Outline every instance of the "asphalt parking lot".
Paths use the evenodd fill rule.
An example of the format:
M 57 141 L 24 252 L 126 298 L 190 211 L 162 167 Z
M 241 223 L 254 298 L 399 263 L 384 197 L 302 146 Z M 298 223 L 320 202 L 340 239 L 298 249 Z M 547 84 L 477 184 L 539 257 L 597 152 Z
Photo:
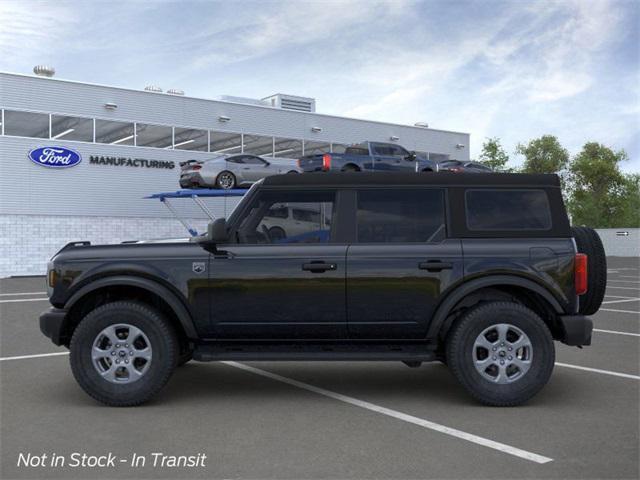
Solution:
M 123 409 L 108 408 L 96 403 L 79 388 L 71 375 L 65 350 L 55 346 L 39 333 L 37 317 L 48 305 L 44 299 L 44 278 L 0 279 L 0 478 L 301 478 L 635 478 L 639 477 L 640 383 L 640 267 L 638 258 L 610 258 L 608 293 L 601 311 L 593 317 L 595 326 L 593 345 L 582 350 L 557 344 L 557 364 L 549 384 L 526 406 L 506 409 L 484 407 L 474 403 L 442 365 L 433 363 L 412 370 L 399 363 L 191 363 L 178 369 L 163 392 L 146 406 Z M 74 452 L 96 455 L 114 454 L 118 459 L 129 459 L 134 453 L 147 459 L 144 467 L 116 461 L 114 468 L 17 466 L 20 454 L 69 456 Z M 205 466 L 153 467 L 151 453 L 174 455 L 206 454 Z

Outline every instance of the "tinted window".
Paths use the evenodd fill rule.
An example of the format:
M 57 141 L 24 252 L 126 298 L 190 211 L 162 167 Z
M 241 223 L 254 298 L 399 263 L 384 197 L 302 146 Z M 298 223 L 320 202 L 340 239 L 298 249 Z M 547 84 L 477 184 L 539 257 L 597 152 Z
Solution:
M 551 219 L 549 203 L 546 192 L 542 190 L 494 190 L 484 189 L 482 190 L 470 190 L 466 192 L 467 227 L 471 230 L 522 230 L 526 229 L 539 230 L 547 230 L 551 228 Z
M 173 132 L 171 127 L 156 125 L 137 123 L 136 126 L 136 145 L 141 146 L 161 148 L 171 148 L 173 144 Z
M 232 157 L 228 157 L 226 160 L 227 162 L 241 164 L 245 163 L 244 160 L 245 157 L 241 156 L 234 156 Z
M 208 132 L 204 130 L 193 129 L 176 127 L 174 130 L 174 149 L 185 150 L 208 151 Z
M 34 137 L 39 138 L 49 138 L 49 114 L 4 110 L 4 123 L 5 121 L 4 131 L 5 135 L 16 136 Z
M 243 163 L 248 164 L 257 165 L 261 165 L 261 166 L 265 165 L 265 161 L 262 159 L 258 157 L 252 156 L 244 156 L 243 159 Z
M 125 122 L 106 120 L 102 120 L 96 119 L 95 123 L 96 137 L 96 142 L 99 143 L 126 145 L 134 145 L 134 124 Z
M 443 191 L 439 189 L 405 189 L 401 190 L 364 190 L 358 192 L 357 229 L 359 243 L 393 243 L 436 242 L 442 240 L 445 236 L 445 223 Z
M 332 218 L 334 209 L 334 193 L 326 192 L 266 192 L 260 195 L 253 203 L 242 221 L 238 230 L 238 243 L 253 244 L 264 244 L 328 243 L 330 239 Z M 290 209 L 293 216 L 287 215 Z
M 85 118 L 57 115 L 52 115 L 51 122 L 51 139 L 57 139 L 78 141 L 93 142 L 93 120 L 89 118 Z

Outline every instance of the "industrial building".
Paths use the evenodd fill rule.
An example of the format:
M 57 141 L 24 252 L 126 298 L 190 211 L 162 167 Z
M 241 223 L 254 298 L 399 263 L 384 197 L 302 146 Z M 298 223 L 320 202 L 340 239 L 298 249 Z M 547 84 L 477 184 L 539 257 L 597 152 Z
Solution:
M 438 161 L 449 158 L 469 160 L 469 134 L 432 129 L 421 123 L 410 126 L 347 118 L 317 113 L 314 99 L 278 93 L 260 100 L 226 96 L 215 99 L 192 98 L 178 90 L 163 91 L 153 86 L 135 90 L 52 78 L 52 68 L 35 68 L 36 76 L 0 72 L 0 243 L 0 276 L 44 274 L 48 258 L 69 241 L 89 240 L 93 243 L 110 243 L 130 240 L 185 236 L 184 229 L 160 202 L 143 198 L 152 193 L 178 190 L 179 163 L 190 159 L 205 160 L 219 153 L 250 153 L 268 157 L 295 159 L 305 154 L 344 151 L 345 146 L 365 140 L 396 143 Z M 57 149 L 74 152 L 74 162 L 62 157 L 57 168 L 49 168 L 32 160 L 33 152 L 53 152 Z M 209 207 L 217 215 L 227 215 L 237 202 L 237 198 L 216 199 Z M 206 217 L 197 209 L 186 205 L 178 211 L 196 224 L 206 223 Z

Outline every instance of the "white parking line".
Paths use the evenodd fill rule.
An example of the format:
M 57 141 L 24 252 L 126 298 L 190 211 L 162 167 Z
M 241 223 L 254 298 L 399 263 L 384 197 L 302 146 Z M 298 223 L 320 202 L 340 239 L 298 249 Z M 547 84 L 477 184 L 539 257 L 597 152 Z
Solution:
M 640 284 L 640 281 L 630 280 L 624 280 L 608 279 L 607 282 L 625 283 L 636 284 Z
M 602 304 L 623 303 L 624 302 L 638 301 L 640 298 L 626 298 L 628 299 L 611 300 L 602 302 Z
M 638 275 L 631 276 L 629 275 L 619 275 L 619 278 L 625 278 L 638 279 Z
M 575 365 L 567 364 L 556 362 L 555 365 L 558 366 L 580 370 L 597 373 L 605 374 L 613 376 L 627 378 L 636 380 L 640 380 L 640 376 L 623 373 L 611 371 L 579 366 Z
M 600 329 L 595 329 L 594 327 L 593 331 L 596 332 L 606 333 L 622 335 L 640 337 L 640 334 L 638 333 L 625 332 L 608 330 Z
M 48 296 L 43 298 L 23 299 L 0 300 L 0 303 L 15 303 L 24 302 L 43 301 L 47 301 L 49 300 Z
M 640 287 L 624 287 L 612 285 L 607 285 L 607 289 L 614 289 L 631 290 L 640 291 Z
M 47 293 L 43 291 L 41 292 L 30 292 L 10 293 L 1 293 L 0 296 L 17 296 L 32 295 L 45 294 Z
M 599 311 L 615 312 L 620 313 L 626 313 L 640 315 L 640 312 L 636 311 L 625 310 L 615 309 L 600 308 Z
M 67 355 L 70 353 L 67 351 L 64 352 L 60 352 L 41 354 L 28 355 L 8 357 L 2 357 L 1 356 L 0 361 L 6 361 L 26 359 L 46 357 Z
M 407 422 L 416 425 L 496 450 L 540 464 L 551 462 L 553 459 L 498 442 L 478 436 L 417 417 L 338 393 L 318 387 L 240 363 L 229 361 L 223 361 L 226 365 L 240 369 L 321 395 L 355 406 Z

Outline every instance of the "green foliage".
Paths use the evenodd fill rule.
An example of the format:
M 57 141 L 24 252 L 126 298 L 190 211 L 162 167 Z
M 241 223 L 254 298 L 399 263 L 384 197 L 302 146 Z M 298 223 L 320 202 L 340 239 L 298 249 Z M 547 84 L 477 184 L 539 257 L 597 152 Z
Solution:
M 556 137 L 552 135 L 543 135 L 542 137 L 531 140 L 526 144 L 517 144 L 516 153 L 523 155 L 525 159 L 521 172 L 524 173 L 556 173 L 562 175 L 569 163 L 569 152 L 563 148 Z
M 509 156 L 501 145 L 499 138 L 495 137 L 491 138 L 487 138 L 483 144 L 482 151 L 479 158 L 479 162 L 496 171 L 510 171 L 505 167 L 509 160 Z
M 604 145 L 594 142 L 589 142 L 584 145 L 580 153 L 573 158 L 569 170 L 570 199 L 568 203 L 568 207 L 574 225 L 584 225 L 596 228 L 638 227 L 640 222 L 640 214 L 639 179 L 638 175 L 625 175 L 620 171 L 619 162 L 627 160 L 627 154 L 623 151 L 615 152 Z

